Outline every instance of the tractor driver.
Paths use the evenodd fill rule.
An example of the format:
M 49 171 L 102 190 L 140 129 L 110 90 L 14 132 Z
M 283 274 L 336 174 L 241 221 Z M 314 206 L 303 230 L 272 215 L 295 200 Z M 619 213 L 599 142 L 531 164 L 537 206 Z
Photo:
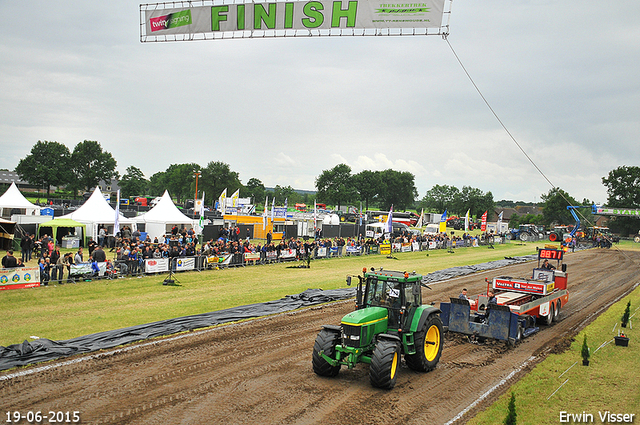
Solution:
M 550 263 L 549 263 L 548 259 L 545 259 L 541 267 L 542 269 L 547 270 L 555 270 L 555 267 Z

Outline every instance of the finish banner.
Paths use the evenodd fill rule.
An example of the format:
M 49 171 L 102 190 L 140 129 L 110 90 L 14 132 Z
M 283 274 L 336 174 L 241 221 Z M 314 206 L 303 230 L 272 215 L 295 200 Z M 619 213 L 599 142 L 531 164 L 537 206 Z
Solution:
M 333 0 L 254 2 L 243 0 L 236 2 L 213 2 L 204 0 L 200 2 L 180 2 L 149 4 L 140 5 L 141 23 L 141 41 L 171 41 L 220 38 L 278 37 L 309 35 L 386 35 L 376 31 L 369 34 L 361 32 L 367 29 L 441 29 L 445 10 L 445 0 L 425 0 L 414 2 L 390 2 L 383 0 Z M 401 33 L 387 35 L 406 35 Z M 173 4 L 174 8 L 165 8 Z M 224 32 L 230 35 L 223 37 Z
M 38 266 L 33 268 L 20 268 L 0 269 L 0 290 L 13 289 L 27 288 L 40 286 L 40 271 Z

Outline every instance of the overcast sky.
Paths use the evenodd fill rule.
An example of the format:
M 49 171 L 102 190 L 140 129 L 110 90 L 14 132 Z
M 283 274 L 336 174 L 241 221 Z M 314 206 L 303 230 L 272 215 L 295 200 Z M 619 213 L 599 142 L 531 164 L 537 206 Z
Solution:
M 495 199 L 536 201 L 551 188 L 509 137 L 475 90 L 445 40 L 437 36 L 403 37 L 341 37 L 227 40 L 186 42 L 140 43 L 139 2 L 127 0 L 69 2 L 61 1 L 0 2 L 0 111 L 0 167 L 12 170 L 38 140 L 58 141 L 72 148 L 82 140 L 96 140 L 115 157 L 121 175 L 130 164 L 142 169 L 147 178 L 174 163 L 222 161 L 230 165 L 244 183 L 255 176 L 268 186 L 278 185 L 314 191 L 316 176 L 340 163 L 347 163 L 353 171 L 394 169 L 413 172 L 420 198 L 434 185 L 472 186 L 493 193 Z M 578 200 L 606 201 L 606 190 L 600 179 L 615 167 L 640 165 L 640 19 L 640 1 L 546 0 L 495 0 L 488 2 L 453 0 L 449 41 L 479 88 L 512 135 L 550 180 Z

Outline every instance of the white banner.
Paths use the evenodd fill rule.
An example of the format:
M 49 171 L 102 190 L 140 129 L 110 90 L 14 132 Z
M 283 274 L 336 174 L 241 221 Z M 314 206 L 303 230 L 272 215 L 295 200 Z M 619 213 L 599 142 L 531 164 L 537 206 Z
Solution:
M 178 258 L 176 261 L 176 271 L 194 270 L 195 266 L 195 258 L 190 257 L 192 258 Z
M 326 257 L 327 253 L 327 251 L 326 247 L 320 247 L 318 248 L 317 249 L 317 257 Z
M 281 251 L 280 256 L 281 259 L 286 259 L 295 258 L 296 256 L 296 250 L 294 249 L 286 249 Z
M 0 290 L 5 289 L 12 289 L 34 287 L 40 285 L 40 271 L 38 266 L 33 268 L 20 268 L 0 269 Z
M 141 25 L 141 41 L 167 41 L 226 38 L 242 38 L 255 36 L 282 37 L 310 35 L 382 35 L 377 31 L 367 34 L 365 30 L 414 29 L 424 29 L 419 34 L 428 34 L 427 29 L 437 29 L 433 34 L 443 34 L 443 17 L 445 10 L 445 0 L 423 0 L 416 2 L 399 2 L 391 3 L 381 0 L 331 0 L 256 2 L 245 0 L 226 4 L 203 5 L 205 1 L 146 4 L 140 5 Z M 413 32 L 393 34 L 396 35 L 417 35 Z M 166 5 L 176 5 L 168 10 Z
M 169 262 L 169 258 L 161 258 L 159 259 L 149 259 L 145 260 L 145 273 L 155 273 L 166 272 L 170 269 L 168 268 Z

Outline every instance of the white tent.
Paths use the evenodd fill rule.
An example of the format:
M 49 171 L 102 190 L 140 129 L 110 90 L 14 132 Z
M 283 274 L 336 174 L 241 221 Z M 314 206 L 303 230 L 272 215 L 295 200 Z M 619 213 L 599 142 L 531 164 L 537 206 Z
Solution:
M 39 215 L 40 207 L 29 202 L 20 192 L 13 181 L 11 185 L 7 190 L 0 198 L 0 216 L 9 216 L 11 212 L 11 209 L 25 209 L 25 215 Z
M 156 237 L 160 238 L 170 231 L 172 225 L 186 225 L 187 228 L 193 228 L 197 220 L 193 220 L 182 213 L 174 204 L 168 192 L 166 189 L 159 202 L 148 212 L 138 216 L 133 219 L 136 223 L 144 223 L 146 232 L 152 240 Z
M 115 222 L 115 211 L 106 200 L 97 186 L 93 193 L 81 207 L 74 211 L 61 217 L 71 219 L 87 225 L 87 236 L 93 237 L 94 240 L 97 240 L 98 230 L 100 225 L 111 225 L 111 229 L 107 227 L 107 234 L 114 234 L 112 229 Z M 133 224 L 133 220 L 127 218 L 120 214 L 119 217 L 119 225 L 128 224 Z

